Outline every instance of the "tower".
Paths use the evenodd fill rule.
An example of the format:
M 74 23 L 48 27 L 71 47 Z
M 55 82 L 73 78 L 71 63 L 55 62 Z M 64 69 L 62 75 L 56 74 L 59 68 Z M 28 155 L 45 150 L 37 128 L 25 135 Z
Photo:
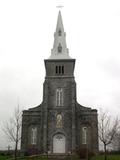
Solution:
M 50 57 L 44 60 L 46 73 L 45 80 L 43 86 L 43 101 L 39 106 L 23 111 L 22 128 L 22 133 L 21 148 L 24 153 L 29 151 L 32 147 L 32 152 L 52 153 L 53 154 L 59 153 L 59 154 L 76 152 L 74 151 L 78 148 L 85 148 L 89 149 L 94 152 L 98 152 L 98 147 L 97 110 L 85 107 L 77 103 L 76 96 L 76 83 L 74 77 L 75 59 L 71 58 L 69 55 L 68 49 L 66 43 L 66 34 L 64 30 L 62 19 L 61 12 L 59 11 L 57 23 L 56 30 L 54 34 L 54 42 Z
M 44 136 L 45 140 L 47 132 L 49 137 L 48 141 L 46 148 L 48 147 L 48 150 L 53 150 L 53 152 L 61 153 L 62 151 L 67 152 L 75 149 L 75 137 L 76 139 L 75 130 L 75 115 L 76 93 L 76 86 L 74 78 L 74 73 L 75 59 L 70 58 L 67 47 L 66 42 L 66 35 L 64 31 L 61 14 L 61 12 L 59 11 L 56 30 L 54 36 L 54 43 L 50 58 L 45 60 L 46 75 L 45 79 L 44 88 L 44 94 L 43 103 L 45 102 L 46 104 L 44 108 L 44 125 L 47 125 L 44 130 Z M 60 136 L 64 138 L 64 139 L 60 141 L 55 137 L 60 137 Z M 61 125 L 56 124 L 61 120 Z M 60 146 L 61 144 L 61 148 L 64 150 L 60 150 Z M 46 119 L 48 118 L 49 120 Z

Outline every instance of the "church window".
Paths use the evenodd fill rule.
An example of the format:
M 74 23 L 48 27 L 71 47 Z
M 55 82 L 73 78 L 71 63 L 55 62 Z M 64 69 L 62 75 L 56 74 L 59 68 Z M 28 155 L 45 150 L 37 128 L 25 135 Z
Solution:
M 57 89 L 56 92 L 56 105 L 59 106 L 63 106 L 63 90 L 61 89 Z
M 32 127 L 31 130 L 31 144 L 35 145 L 36 143 L 37 145 L 37 127 Z
M 62 47 L 60 43 L 59 42 L 58 49 L 58 53 L 61 53 L 62 51 Z
M 86 144 L 87 142 L 87 127 L 82 127 L 82 144 Z
M 61 29 L 59 29 L 58 34 L 60 37 L 62 34 L 62 33 Z

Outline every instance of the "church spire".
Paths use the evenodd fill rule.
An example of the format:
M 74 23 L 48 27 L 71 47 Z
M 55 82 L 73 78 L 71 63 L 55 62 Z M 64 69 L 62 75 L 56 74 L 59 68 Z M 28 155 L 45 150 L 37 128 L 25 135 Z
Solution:
M 64 28 L 63 26 L 61 12 L 59 11 L 57 22 L 56 30 L 54 34 L 54 40 L 53 49 L 51 50 L 51 54 L 50 59 L 70 59 L 68 52 L 68 49 L 66 43 L 66 33 L 64 32 Z

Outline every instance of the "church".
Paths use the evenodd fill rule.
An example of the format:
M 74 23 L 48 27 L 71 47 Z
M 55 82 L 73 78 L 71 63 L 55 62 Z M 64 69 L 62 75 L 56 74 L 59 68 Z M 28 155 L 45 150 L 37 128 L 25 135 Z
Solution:
M 66 34 L 64 30 L 61 13 L 59 10 L 58 16 L 56 30 L 54 34 L 54 42 L 50 57 L 44 60 L 45 67 L 46 73 L 45 79 L 43 85 L 43 100 L 41 104 L 35 107 L 23 111 L 22 120 L 21 146 L 21 150 L 24 154 L 30 150 L 34 150 L 40 153 L 55 154 L 64 154 L 73 153 L 79 148 L 86 148 L 95 153 L 98 151 L 98 127 L 97 110 L 82 106 L 77 102 L 76 91 L 76 84 L 74 76 L 75 60 L 69 56 L 69 51 L 66 44 Z

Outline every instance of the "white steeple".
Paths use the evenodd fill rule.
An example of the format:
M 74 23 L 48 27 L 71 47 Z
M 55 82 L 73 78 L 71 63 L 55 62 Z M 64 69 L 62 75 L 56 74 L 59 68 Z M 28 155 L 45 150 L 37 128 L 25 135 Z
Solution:
M 56 30 L 54 34 L 54 40 L 53 49 L 51 50 L 51 54 L 50 59 L 70 59 L 70 57 L 68 53 L 68 49 L 66 43 L 66 33 L 64 32 L 64 28 L 63 26 L 61 12 L 59 11 L 57 23 Z

